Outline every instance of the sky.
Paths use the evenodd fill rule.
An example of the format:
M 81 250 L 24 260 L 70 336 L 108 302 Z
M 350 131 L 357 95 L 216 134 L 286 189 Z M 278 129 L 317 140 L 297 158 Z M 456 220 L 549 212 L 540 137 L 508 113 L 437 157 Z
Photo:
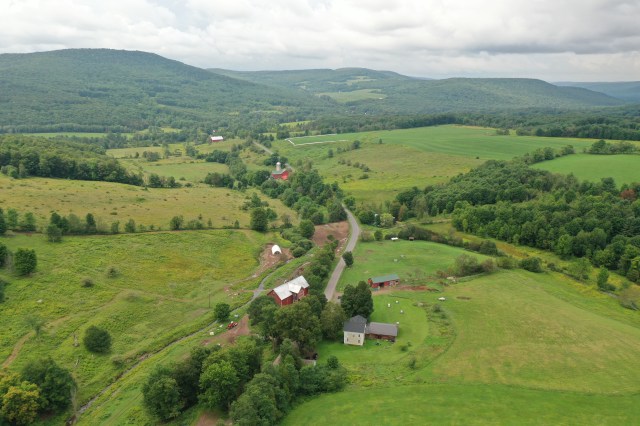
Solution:
M 549 81 L 640 81 L 640 0 L 623 1 L 603 0 L 191 0 L 0 0 L 0 53 L 23 53 L 71 48 L 107 48 L 148 51 L 198 67 L 243 70 L 268 70 L 357 67 L 395 71 L 406 75 L 435 78 L 458 77 L 520 77 L 539 78 Z

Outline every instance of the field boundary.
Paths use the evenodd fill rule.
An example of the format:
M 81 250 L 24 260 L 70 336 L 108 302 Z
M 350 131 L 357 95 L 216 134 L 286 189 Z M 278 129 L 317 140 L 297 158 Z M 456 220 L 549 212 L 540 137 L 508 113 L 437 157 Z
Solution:
M 328 136 L 337 136 L 337 133 L 332 133 L 334 134 L 314 135 L 305 136 L 286 138 L 285 140 L 295 147 L 299 146 L 308 145 L 322 144 L 327 143 L 348 142 L 348 140 L 344 139 L 312 142 L 300 143 L 297 144 L 293 142 L 293 139 L 315 138 L 319 137 Z

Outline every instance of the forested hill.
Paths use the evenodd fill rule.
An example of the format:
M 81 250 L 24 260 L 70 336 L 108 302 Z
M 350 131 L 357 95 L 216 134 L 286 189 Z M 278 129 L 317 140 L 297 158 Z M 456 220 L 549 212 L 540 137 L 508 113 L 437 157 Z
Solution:
M 325 96 L 347 105 L 360 112 L 405 114 L 414 113 L 467 112 L 492 111 L 537 108 L 582 109 L 591 107 L 622 105 L 624 101 L 588 89 L 573 87 L 560 87 L 540 80 L 530 79 L 496 78 L 455 78 L 439 80 L 418 79 L 386 71 L 376 71 L 359 68 L 346 68 L 337 70 L 319 69 L 315 70 L 242 72 L 214 69 L 209 71 L 222 75 L 236 77 L 257 83 L 286 88 L 293 88 L 319 96 Z
M 613 97 L 633 103 L 640 104 L 640 81 L 632 81 L 628 82 L 567 82 L 555 83 L 559 86 L 567 86 L 583 88 L 594 91 L 603 93 Z
M 291 90 L 269 87 L 216 74 L 150 53 L 101 49 L 70 49 L 38 53 L 0 55 L 0 130 L 39 131 L 85 130 L 92 131 L 141 129 L 153 125 L 179 127 L 196 122 L 206 122 L 213 126 L 220 126 L 226 115 L 271 114 L 293 111 L 321 111 L 334 103 Z

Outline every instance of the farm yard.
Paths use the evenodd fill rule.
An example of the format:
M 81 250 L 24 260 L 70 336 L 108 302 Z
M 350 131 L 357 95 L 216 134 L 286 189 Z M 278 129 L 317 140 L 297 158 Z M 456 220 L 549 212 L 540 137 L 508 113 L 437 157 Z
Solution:
M 480 263 L 489 257 L 476 253 L 469 252 L 463 249 L 425 241 L 412 241 L 400 240 L 396 241 L 384 240 L 386 241 L 359 243 L 354 252 L 354 263 L 352 267 L 345 270 L 337 286 L 339 292 L 348 284 L 354 285 L 371 277 L 387 275 L 394 273 L 399 275 L 401 286 L 426 286 L 441 290 L 440 280 L 435 273 L 440 270 L 444 271 L 453 266 L 456 257 L 466 254 L 476 257 Z
M 398 342 L 357 347 L 334 344 L 324 346 L 322 357 L 337 354 L 349 371 L 350 385 L 346 392 L 322 396 L 298 406 L 285 420 L 284 424 L 323 423 L 339 418 L 341 424 L 404 424 L 417 422 L 478 424 L 497 423 L 538 424 L 542 418 L 546 424 L 631 424 L 638 414 L 640 372 L 640 320 L 634 312 L 620 308 L 615 300 L 556 273 L 535 274 L 518 270 L 501 272 L 448 286 L 443 293 L 402 292 L 374 297 L 375 309 L 373 317 L 393 321 L 385 304 L 397 300 L 406 305 L 404 296 L 411 302 L 406 312 L 405 326 L 401 324 Z M 402 331 L 415 327 L 426 333 L 411 336 L 411 345 L 403 353 Z M 440 295 L 446 296 L 446 302 L 437 302 Z M 441 314 L 433 315 L 437 303 Z M 424 303 L 424 308 L 417 308 L 413 303 Z

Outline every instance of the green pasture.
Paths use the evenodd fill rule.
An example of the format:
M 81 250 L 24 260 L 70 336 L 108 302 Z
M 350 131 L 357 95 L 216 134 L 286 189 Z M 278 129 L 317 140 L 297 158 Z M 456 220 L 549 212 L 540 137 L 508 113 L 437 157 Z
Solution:
M 24 135 L 29 136 L 34 136 L 47 138 L 64 137 L 69 137 L 92 138 L 103 138 L 107 136 L 107 133 L 87 132 L 48 132 L 46 133 L 24 133 Z M 123 133 L 120 135 L 130 138 L 134 133 Z
M 612 177 L 618 185 L 626 183 L 640 182 L 640 155 L 605 155 L 577 154 L 558 158 L 536 164 L 532 167 L 556 173 L 567 174 L 571 173 L 581 180 L 594 181 L 598 182 L 601 178 Z
M 252 293 L 236 290 L 234 284 L 250 277 L 258 267 L 258 256 L 264 245 L 271 240 L 268 235 L 245 231 L 212 230 L 83 237 L 65 237 L 61 243 L 48 243 L 41 235 L 19 235 L 2 238 L 12 252 L 21 247 L 35 249 L 38 257 L 38 269 L 32 276 L 19 278 L 3 270 L 1 276 L 10 283 L 6 289 L 6 301 L 2 304 L 3 332 L 0 336 L 0 358 L 4 363 L 14 351 L 17 355 L 9 369 L 18 369 L 32 359 L 50 355 L 60 364 L 71 370 L 79 385 L 79 402 L 84 401 L 108 384 L 128 365 L 139 357 L 212 322 L 210 305 L 223 301 L 238 306 L 248 301 Z M 112 352 L 106 355 L 92 355 L 81 345 L 74 347 L 74 333 L 81 342 L 85 328 L 92 325 L 106 328 L 113 337 Z M 29 323 L 30 317 L 43 320 L 44 327 L 39 336 L 35 336 Z M 110 265 L 118 271 L 113 278 L 106 275 Z M 81 285 L 87 278 L 94 284 L 88 287 Z
M 309 159 L 325 178 L 331 182 L 336 181 L 359 201 L 379 203 L 392 198 L 399 192 L 415 186 L 422 188 L 429 185 L 445 182 L 452 177 L 469 170 L 490 159 L 507 160 L 544 147 L 558 148 L 571 144 L 577 151 L 590 146 L 594 140 L 567 138 L 546 138 L 530 136 L 496 135 L 495 129 L 458 126 L 435 126 L 421 128 L 314 136 L 302 138 L 292 138 L 293 144 L 305 144 L 317 142 L 347 140 L 343 142 L 324 143 L 294 146 L 286 141 L 274 141 L 274 148 L 289 158 L 291 164 Z M 337 153 L 337 148 L 348 148 L 355 139 L 362 142 L 360 149 Z M 355 164 L 366 164 L 370 171 L 365 172 Z M 334 154 L 331 159 L 328 154 L 330 148 Z M 341 160 L 352 164 L 340 164 Z
M 640 413 L 640 395 L 623 395 L 619 396 L 579 394 L 570 392 L 554 392 L 500 385 L 481 385 L 437 384 L 433 383 L 350 391 L 324 395 L 306 402 L 295 409 L 283 420 L 282 425 L 298 425 L 302 424 L 317 425 L 329 424 L 336 425 L 418 425 L 422 424 L 473 425 L 609 425 L 614 426 L 635 424 Z
M 345 392 L 322 396 L 301 404 L 286 418 L 284 424 L 321 424 L 331 418 L 335 424 L 410 424 L 418 422 L 441 424 L 633 424 L 639 412 L 637 407 L 640 397 L 640 318 L 637 312 L 624 309 L 611 297 L 556 273 L 535 274 L 520 270 L 493 273 L 446 287 L 443 293 L 404 292 L 397 294 L 374 296 L 376 312 L 393 321 L 381 298 L 403 301 L 402 296 L 408 293 L 410 299 L 426 313 L 432 312 L 436 302 L 444 313 L 435 315 L 441 322 L 435 323 L 425 315 L 413 317 L 411 307 L 406 310 L 406 328 L 417 327 L 428 330 L 425 338 L 413 338 L 406 357 L 394 347 L 387 349 L 384 345 L 334 349 L 338 344 L 325 345 L 322 357 L 336 354 L 349 371 L 350 385 Z M 455 337 L 439 352 L 430 351 L 443 327 L 450 327 Z M 417 361 L 412 369 L 408 362 L 413 355 Z M 440 296 L 446 297 L 445 302 L 437 302 Z
M 239 221 L 241 227 L 248 227 L 250 222 L 250 212 L 241 209 L 247 198 L 251 196 L 251 190 L 244 193 L 223 188 L 212 188 L 206 185 L 171 189 L 167 188 L 146 188 L 107 182 L 79 181 L 45 178 L 12 179 L 0 173 L 0 204 L 5 211 L 10 208 L 14 208 L 20 213 L 32 212 L 37 218 L 38 227 L 42 229 L 48 223 L 51 212 L 55 211 L 62 215 L 74 214 L 82 218 L 89 212 L 95 216 L 99 228 L 109 231 L 112 222 L 119 221 L 121 233 L 128 219 L 133 219 L 140 226 L 168 229 L 170 219 L 176 215 L 183 215 L 186 221 L 201 217 L 206 226 L 209 219 L 214 227 L 232 226 L 235 220 Z M 280 215 L 286 213 L 295 220 L 296 214 L 277 200 L 269 199 L 258 192 L 259 196 L 266 201 Z
M 317 96 L 327 96 L 331 98 L 340 103 L 344 103 L 355 102 L 365 100 L 376 100 L 383 99 L 388 96 L 384 94 L 378 89 L 360 89 L 358 90 L 348 91 L 332 92 L 328 92 L 318 93 Z
M 172 157 L 154 162 L 149 162 L 143 159 L 127 159 L 121 160 L 129 169 L 135 172 L 142 172 L 145 176 L 152 173 L 166 177 L 173 176 L 178 182 L 183 184 L 189 182 L 193 184 L 202 182 L 208 173 L 229 173 L 228 165 L 210 162 L 205 162 L 201 160 L 194 160 L 186 156 L 184 157 Z
M 454 265 L 455 258 L 463 254 L 476 257 L 480 263 L 489 257 L 476 253 L 466 251 L 460 248 L 425 241 L 385 240 L 378 242 L 359 243 L 354 252 L 354 265 L 350 268 L 346 268 L 342 275 L 337 287 L 340 292 L 348 284 L 354 285 L 361 281 L 367 281 L 368 278 L 396 273 L 400 276 L 401 285 L 410 285 L 414 286 L 425 285 L 436 288 L 441 288 L 437 284 L 438 278 L 435 273 L 440 270 L 445 270 Z

